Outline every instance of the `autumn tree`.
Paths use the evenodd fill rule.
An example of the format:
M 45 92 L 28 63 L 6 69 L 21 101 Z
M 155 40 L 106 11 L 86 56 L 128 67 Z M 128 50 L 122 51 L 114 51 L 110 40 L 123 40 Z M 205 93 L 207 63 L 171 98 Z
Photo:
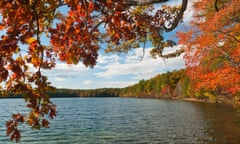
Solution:
M 187 72 L 190 77 L 191 82 L 194 86 L 196 91 L 198 91 L 202 89 L 206 90 L 211 91 L 216 95 L 221 94 L 235 95 L 240 92 L 240 4 L 240 0 L 217 0 L 213 1 L 203 0 L 195 2 L 194 6 L 195 12 L 195 17 L 192 23 L 192 27 L 191 31 L 184 33 L 179 33 L 180 42 L 186 46 L 186 56 L 185 56 L 187 67 L 188 67 Z
M 93 67 L 96 63 L 99 50 L 103 44 L 108 44 L 103 49 L 108 52 L 116 51 L 123 52 L 150 41 L 155 48 L 153 51 L 164 58 L 162 51 L 165 46 L 171 46 L 175 43 L 170 40 L 164 40 L 162 33 L 170 31 L 176 28 L 183 15 L 187 5 L 187 0 L 182 0 L 182 5 L 170 7 L 166 5 L 157 10 L 155 4 L 161 4 L 171 0 L 141 0 L 137 1 L 133 0 L 0 0 L 0 37 L 0 75 L 1 89 L 6 91 L 11 94 L 18 94 L 24 97 L 28 107 L 32 111 L 27 115 L 23 115 L 19 113 L 13 114 L 12 119 L 6 123 L 7 129 L 7 134 L 14 140 L 19 141 L 21 136 L 18 127 L 19 123 L 28 123 L 32 128 L 49 127 L 48 117 L 53 118 L 56 116 L 56 107 L 50 100 L 47 92 L 53 88 L 47 78 L 42 72 L 42 69 L 53 69 L 59 60 L 70 64 L 76 64 L 81 62 L 86 66 Z M 66 13 L 62 12 L 60 8 L 68 9 Z M 167 55 L 164 57 L 174 56 L 174 55 Z

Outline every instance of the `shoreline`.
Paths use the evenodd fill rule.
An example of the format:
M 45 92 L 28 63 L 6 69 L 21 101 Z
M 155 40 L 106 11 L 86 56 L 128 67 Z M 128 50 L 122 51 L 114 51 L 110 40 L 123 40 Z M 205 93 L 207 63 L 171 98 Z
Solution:
M 189 101 L 196 102 L 200 102 L 209 103 L 213 103 L 215 102 L 211 102 L 207 100 L 203 100 L 194 98 L 176 98 L 179 100 Z
M 235 107 L 236 106 L 240 106 L 240 103 L 232 103 L 228 101 L 216 101 L 204 99 L 191 98 L 190 96 L 190 98 L 174 97 L 134 97 L 128 96 L 130 97 L 122 96 L 114 96 L 110 97 L 108 96 L 104 97 L 92 96 L 87 97 L 75 96 L 61 96 L 57 97 L 53 96 L 51 97 L 50 95 L 50 98 L 139 98 L 143 99 L 147 98 L 158 99 L 166 99 L 173 100 L 188 101 L 193 102 L 208 103 L 225 104 L 230 105 Z M 18 97 L 0 97 L 0 101 L 2 99 L 24 99 L 24 97 L 20 97 L 16 96 Z

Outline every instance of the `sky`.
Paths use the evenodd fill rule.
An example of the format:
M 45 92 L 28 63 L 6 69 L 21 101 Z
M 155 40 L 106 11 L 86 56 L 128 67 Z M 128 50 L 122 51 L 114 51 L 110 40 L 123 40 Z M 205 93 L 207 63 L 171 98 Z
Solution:
M 59 88 L 82 89 L 111 88 L 120 88 L 128 86 L 134 84 L 143 79 L 147 80 L 159 74 L 167 72 L 184 68 L 184 64 L 183 55 L 175 58 L 166 59 L 160 58 L 155 59 L 151 58 L 149 51 L 152 48 L 147 45 L 145 51 L 145 57 L 141 60 L 143 53 L 143 49 L 141 48 L 134 49 L 130 51 L 126 54 L 116 53 L 108 53 L 108 54 L 100 52 L 99 55 L 96 66 L 93 68 L 86 68 L 83 64 L 79 63 L 78 65 L 68 65 L 64 63 L 57 63 L 56 68 L 51 70 L 43 71 L 48 77 L 53 86 Z M 186 12 L 185 13 L 183 21 L 178 27 L 175 31 L 168 33 L 164 35 L 166 39 L 176 39 L 175 33 L 179 30 L 185 31 L 188 24 L 191 19 L 193 12 L 190 3 Z M 176 0 L 171 2 L 172 5 L 176 3 L 181 4 L 181 0 Z M 178 44 L 175 48 L 181 47 Z

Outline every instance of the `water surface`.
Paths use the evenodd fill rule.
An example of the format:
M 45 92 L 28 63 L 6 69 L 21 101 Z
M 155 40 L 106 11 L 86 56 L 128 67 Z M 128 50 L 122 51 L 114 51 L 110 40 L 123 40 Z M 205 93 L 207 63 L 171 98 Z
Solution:
M 222 143 L 237 144 L 240 142 L 240 115 L 238 115 L 237 110 L 229 106 L 216 104 L 209 104 L 170 100 L 148 99 L 116 98 L 61 98 L 52 100 L 58 105 L 58 116 L 50 123 L 50 129 L 32 130 L 27 126 L 21 126 L 22 136 L 20 144 L 80 144 L 84 143 L 89 144 L 93 144 L 97 143 L 102 144 L 107 143 L 111 144 L 120 143 L 135 144 L 139 143 L 168 144 L 218 144 Z M 12 112 L 27 112 L 22 99 L 0 99 L 0 143 L 3 144 L 14 143 L 9 141 L 9 138 L 5 136 L 5 121 L 10 118 Z

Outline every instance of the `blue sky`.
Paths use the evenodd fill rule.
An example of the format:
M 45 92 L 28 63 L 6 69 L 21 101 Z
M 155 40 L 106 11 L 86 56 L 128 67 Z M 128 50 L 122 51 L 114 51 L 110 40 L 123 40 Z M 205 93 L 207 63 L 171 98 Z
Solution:
M 179 69 L 184 67 L 184 62 L 181 56 L 176 58 L 170 59 L 166 59 L 166 60 L 158 58 L 159 59 L 154 59 L 150 57 L 149 52 L 150 48 L 146 50 L 145 57 L 141 62 L 142 51 L 141 47 L 132 51 L 127 54 L 105 54 L 101 53 L 99 56 L 97 65 L 93 68 L 86 68 L 83 64 L 73 65 L 67 65 L 64 63 L 58 63 L 55 69 L 44 72 L 55 87 L 62 88 L 87 89 L 93 88 L 112 87 L 124 87 L 135 83 L 142 79 L 148 79 L 160 73 L 163 73 L 167 71 L 171 71 L 175 69 Z
M 131 50 L 128 54 L 114 53 L 99 53 L 99 57 L 97 61 L 97 65 L 93 68 L 86 68 L 83 64 L 79 63 L 78 65 L 68 65 L 64 63 L 57 63 L 56 68 L 52 70 L 44 71 L 44 72 L 48 77 L 50 82 L 52 82 L 52 85 L 58 88 L 84 89 L 118 87 L 125 87 L 133 84 L 138 82 L 139 80 L 152 78 L 158 74 L 178 69 L 184 68 L 184 64 L 183 55 L 176 58 L 166 59 L 159 58 L 155 59 L 151 58 L 149 52 L 151 48 L 147 44 L 145 52 L 145 56 L 141 62 L 141 57 L 143 54 L 143 49 L 141 48 Z M 190 20 L 192 16 L 192 11 L 191 4 L 189 4 L 188 9 L 185 13 L 184 19 L 184 23 L 180 24 L 178 28 L 174 31 L 170 33 L 165 34 L 166 39 L 176 39 L 175 33 L 178 29 L 184 31 Z M 180 4 L 182 0 L 177 0 L 170 3 L 174 4 L 176 3 Z M 177 49 L 181 46 L 176 46 Z

